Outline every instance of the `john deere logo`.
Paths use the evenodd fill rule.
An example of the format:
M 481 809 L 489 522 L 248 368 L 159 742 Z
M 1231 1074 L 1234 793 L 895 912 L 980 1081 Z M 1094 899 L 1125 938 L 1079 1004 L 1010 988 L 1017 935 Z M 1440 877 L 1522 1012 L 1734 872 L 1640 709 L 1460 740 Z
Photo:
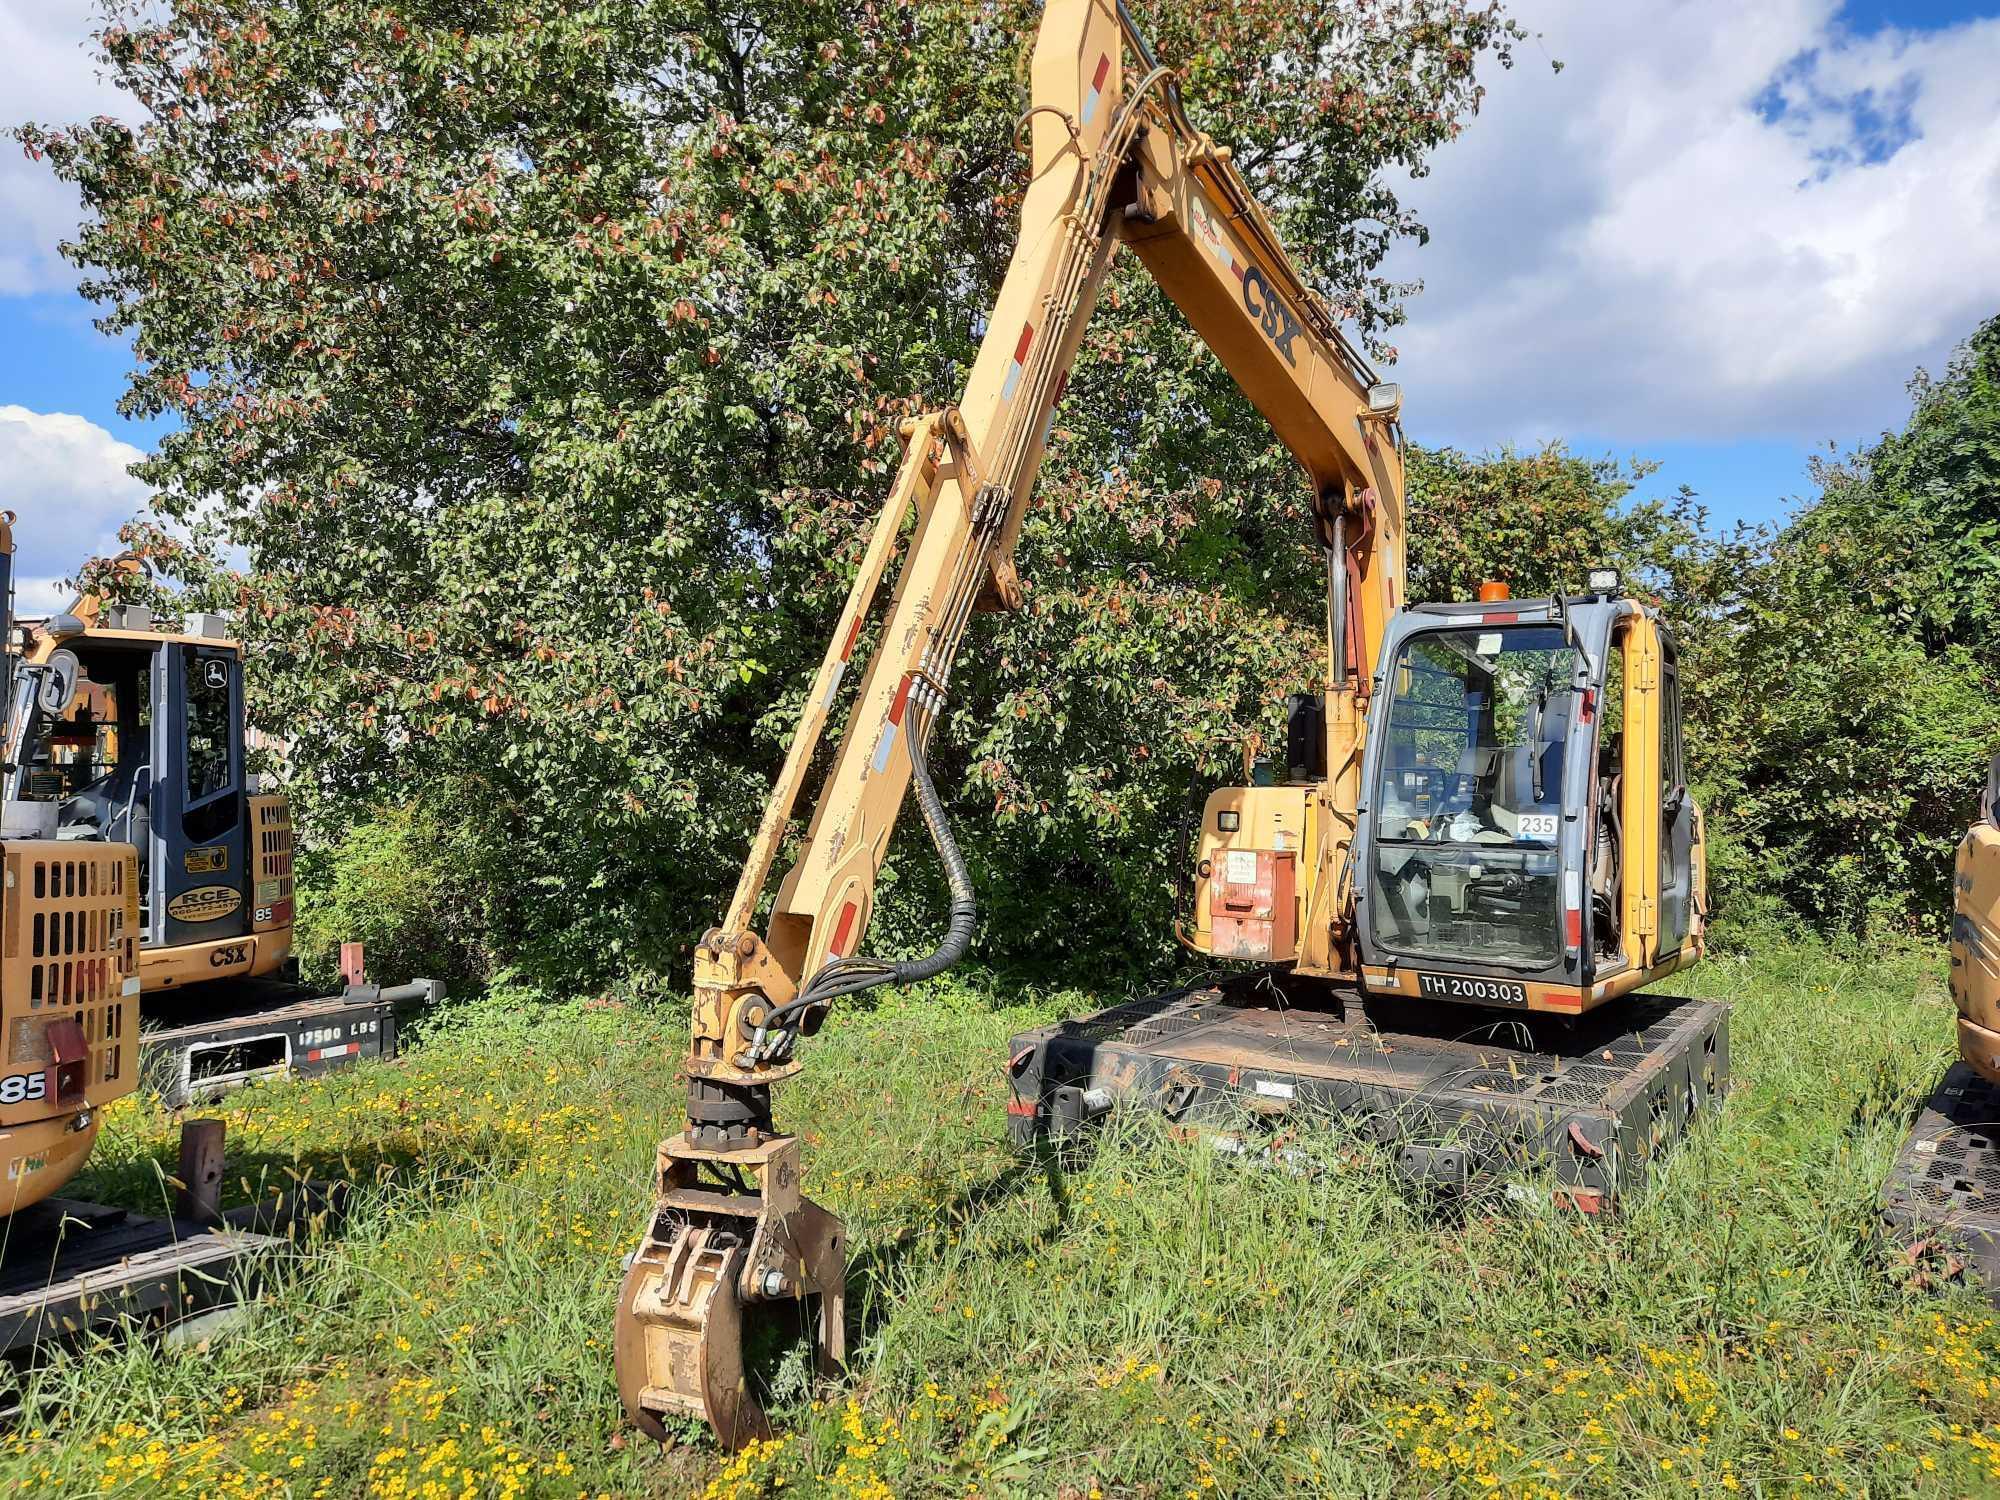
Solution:
M 191 889 L 174 898 L 168 905 L 168 914 L 178 921 L 194 923 L 212 921 L 229 915 L 237 910 L 242 900 L 241 891 L 226 885 L 209 885 Z

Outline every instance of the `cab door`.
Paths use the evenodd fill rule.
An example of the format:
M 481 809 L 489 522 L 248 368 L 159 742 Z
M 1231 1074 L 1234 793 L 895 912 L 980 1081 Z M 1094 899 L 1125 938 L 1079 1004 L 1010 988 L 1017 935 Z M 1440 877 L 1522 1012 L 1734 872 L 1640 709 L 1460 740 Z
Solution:
M 248 933 L 250 915 L 245 898 L 245 773 L 243 763 L 243 712 L 240 658 L 234 650 L 192 642 L 172 642 L 161 650 L 157 666 L 152 824 L 149 945 L 169 947 L 220 940 Z
M 1626 954 L 1639 971 L 1677 960 L 1692 931 L 1698 878 L 1699 813 L 1686 782 L 1677 659 L 1671 638 L 1649 611 L 1631 617 L 1622 639 L 1625 699 L 1621 798 Z
M 1664 629 L 1659 629 L 1660 842 L 1660 928 L 1658 951 L 1663 958 L 1675 954 L 1686 944 L 1693 926 L 1695 894 L 1695 853 L 1698 813 L 1687 782 L 1684 754 L 1678 664 L 1672 640 Z

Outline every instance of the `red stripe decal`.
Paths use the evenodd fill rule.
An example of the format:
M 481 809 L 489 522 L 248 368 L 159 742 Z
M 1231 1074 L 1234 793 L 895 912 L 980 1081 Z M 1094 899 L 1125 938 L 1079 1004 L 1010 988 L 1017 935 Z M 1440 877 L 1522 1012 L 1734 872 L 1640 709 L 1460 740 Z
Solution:
M 1517 623 L 1519 619 L 1519 612 L 1507 612 L 1505 613 L 1487 613 L 1482 618 L 1482 623 L 1488 625 L 1503 625 Z
M 852 623 L 841 651 L 840 658 L 843 662 L 848 661 L 857 642 L 863 624 L 861 614 L 857 613 Z
M 1592 688 L 1587 688 L 1584 693 L 1580 704 L 1579 719 L 1581 724 L 1588 724 L 1593 721 L 1596 703 L 1596 690 Z
M 1060 402 L 1066 390 L 1067 378 L 1067 370 L 1063 370 L 1058 376 L 1051 402 L 1052 407 Z
M 1565 935 L 1567 946 L 1576 947 L 1581 946 L 1582 932 L 1581 912 L 1575 908 L 1569 908 L 1564 911 Z
M 853 928 L 858 911 L 856 903 L 849 901 L 843 906 L 829 950 L 837 956 L 846 956 L 848 941 Z
M 1024 324 L 1013 358 L 1015 364 L 1024 364 L 1031 344 L 1034 332 L 1032 324 Z
M 913 682 L 914 674 L 905 674 L 899 683 L 888 717 L 891 724 L 900 726 L 902 721 Z
M 1108 54 L 1101 54 L 1092 79 L 1091 87 L 1093 91 L 1101 90 L 1108 74 L 1111 62 Z

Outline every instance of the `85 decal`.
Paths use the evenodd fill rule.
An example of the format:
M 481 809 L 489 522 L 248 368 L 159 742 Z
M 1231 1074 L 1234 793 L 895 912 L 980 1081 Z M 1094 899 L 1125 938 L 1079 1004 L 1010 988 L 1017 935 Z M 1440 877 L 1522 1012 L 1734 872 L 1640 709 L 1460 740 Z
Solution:
M 44 1071 L 35 1072 L 12 1074 L 0 1079 L 0 1107 L 45 1098 L 48 1077 Z

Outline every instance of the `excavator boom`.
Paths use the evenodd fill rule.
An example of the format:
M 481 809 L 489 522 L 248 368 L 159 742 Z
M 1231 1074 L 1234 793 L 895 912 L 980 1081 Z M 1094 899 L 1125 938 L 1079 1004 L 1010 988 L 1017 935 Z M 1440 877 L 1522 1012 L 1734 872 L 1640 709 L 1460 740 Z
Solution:
M 840 1223 L 798 1195 L 798 1142 L 773 1127 L 769 1090 L 800 1069 L 795 1049 L 842 993 L 938 971 L 964 951 L 973 923 L 972 894 L 923 760 L 972 613 L 1020 604 L 1013 553 L 1056 408 L 1114 253 L 1129 244 L 1297 457 L 1311 487 L 1319 541 L 1330 556 L 1330 751 L 1334 838 L 1321 858 L 1331 868 L 1352 836 L 1366 688 L 1377 644 L 1404 598 L 1404 513 L 1397 389 L 1379 384 L 1288 255 L 1228 154 L 1188 122 L 1173 79 L 1116 0 L 1049 0 L 1033 50 L 1031 107 L 1022 118 L 1032 159 L 1019 236 L 960 402 L 904 425 L 905 456 L 834 631 L 723 922 L 705 936 L 696 956 L 686 1131 L 661 1142 L 655 1215 L 621 1294 L 617 1348 L 621 1393 L 634 1420 L 658 1437 L 672 1414 L 703 1416 L 734 1447 L 766 1433 L 766 1420 L 743 1381 L 740 1327 L 746 1307 L 793 1298 L 817 1298 L 819 1363 L 838 1365 L 843 1254 Z M 949 934 L 930 959 L 896 965 L 857 957 L 872 915 L 876 879 L 911 785 L 954 887 Z M 851 669 L 861 677 L 797 859 L 779 884 L 764 934 L 752 927 L 820 740 Z M 902 562 L 885 607 L 876 599 L 900 545 Z M 879 618 L 872 653 L 855 660 L 866 627 Z

